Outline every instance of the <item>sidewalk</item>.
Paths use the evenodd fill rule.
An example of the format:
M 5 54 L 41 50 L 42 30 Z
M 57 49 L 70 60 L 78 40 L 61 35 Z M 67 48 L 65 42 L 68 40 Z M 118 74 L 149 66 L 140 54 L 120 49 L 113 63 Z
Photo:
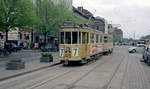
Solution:
M 42 68 L 47 67 L 54 64 L 59 63 L 58 55 L 59 54 L 55 52 L 51 52 L 53 56 L 53 60 L 54 58 L 53 62 L 47 63 L 40 63 L 40 56 L 32 56 L 35 57 L 36 60 L 35 60 L 28 62 L 25 63 L 25 69 L 17 70 L 7 70 L 4 68 L 0 68 L 0 81 L 9 77 L 22 74 L 25 73 L 34 71 Z

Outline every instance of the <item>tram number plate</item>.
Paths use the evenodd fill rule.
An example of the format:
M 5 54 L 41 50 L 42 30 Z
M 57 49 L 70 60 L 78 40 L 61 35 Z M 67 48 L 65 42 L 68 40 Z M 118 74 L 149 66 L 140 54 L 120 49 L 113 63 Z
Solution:
M 64 56 L 64 49 L 62 47 L 60 50 L 60 56 Z
M 78 48 L 73 48 L 73 56 L 78 56 Z

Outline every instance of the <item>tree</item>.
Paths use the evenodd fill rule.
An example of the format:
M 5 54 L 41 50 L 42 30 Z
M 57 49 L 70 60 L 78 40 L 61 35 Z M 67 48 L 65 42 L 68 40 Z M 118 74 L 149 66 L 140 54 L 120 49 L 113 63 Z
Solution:
M 55 4 L 50 0 L 37 0 L 36 3 L 36 11 L 37 15 L 40 19 L 40 24 L 38 24 L 36 28 L 38 32 L 41 32 L 44 36 L 44 40 L 45 38 L 44 42 L 46 45 L 46 37 L 47 33 L 50 33 L 48 32 L 53 31 L 58 32 L 58 31 L 65 21 L 81 22 L 83 22 L 78 19 L 77 19 L 73 13 L 74 12 L 69 11 L 67 7 L 66 8 L 64 3 L 62 3 L 57 5 L 53 5 Z
M 147 35 L 140 38 L 142 40 L 146 39 L 150 39 L 150 35 Z
M 115 42 L 119 42 L 119 37 L 115 32 L 113 35 L 113 41 Z
M 0 30 L 6 32 L 6 42 L 8 39 L 8 33 L 9 29 L 16 27 L 20 28 L 21 27 L 27 27 L 31 26 L 36 23 L 38 22 L 35 14 L 33 10 L 34 7 L 33 6 L 31 2 L 29 1 L 31 0 L 0 0 Z

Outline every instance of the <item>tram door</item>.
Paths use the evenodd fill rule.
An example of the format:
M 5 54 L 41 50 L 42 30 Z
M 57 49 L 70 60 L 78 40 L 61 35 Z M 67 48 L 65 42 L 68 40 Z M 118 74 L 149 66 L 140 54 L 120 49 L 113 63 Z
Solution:
M 87 56 L 87 48 L 88 44 L 87 46 L 88 42 L 88 33 L 86 32 L 82 32 L 82 53 L 83 55 L 81 56 Z

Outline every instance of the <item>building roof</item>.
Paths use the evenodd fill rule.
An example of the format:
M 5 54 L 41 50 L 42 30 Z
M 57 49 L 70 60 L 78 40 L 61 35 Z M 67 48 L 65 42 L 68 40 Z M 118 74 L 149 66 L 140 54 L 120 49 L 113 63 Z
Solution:
M 77 13 L 78 14 L 88 20 L 90 17 L 91 16 L 87 15 L 84 13 L 78 10 L 77 8 L 73 7 L 73 12 Z M 93 15 L 92 18 L 93 19 L 95 19 Z M 84 10 L 85 10 L 85 9 L 84 8 Z

